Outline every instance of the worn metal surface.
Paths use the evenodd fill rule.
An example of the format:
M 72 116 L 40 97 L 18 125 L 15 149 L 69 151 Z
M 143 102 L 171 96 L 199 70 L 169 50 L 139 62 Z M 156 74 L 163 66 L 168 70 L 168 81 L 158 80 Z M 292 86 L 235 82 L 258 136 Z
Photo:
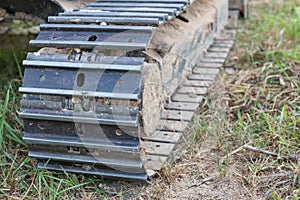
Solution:
M 121 7 L 101 7 L 102 12 L 103 11 L 116 12 L 129 12 L 136 13 L 134 12 L 151 13 L 158 13 L 156 14 L 164 13 L 168 14 L 169 17 L 174 17 L 174 16 L 179 14 L 181 12 L 170 8 L 154 8 L 156 9 L 145 7 L 125 7 L 127 8 Z M 84 7 L 86 8 L 78 9 L 74 9 L 74 11 L 89 12 L 93 11 L 97 11 L 98 8 L 96 7 Z

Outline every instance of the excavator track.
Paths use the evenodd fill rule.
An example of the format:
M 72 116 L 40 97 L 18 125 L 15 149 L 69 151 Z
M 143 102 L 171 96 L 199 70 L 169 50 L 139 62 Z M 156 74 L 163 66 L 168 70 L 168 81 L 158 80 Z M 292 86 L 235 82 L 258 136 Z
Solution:
M 149 67 L 150 59 L 146 52 L 150 47 L 156 28 L 177 17 L 186 20 L 181 15 L 193 2 L 185 0 L 122 0 L 101 0 L 70 12 L 64 12 L 48 18 L 49 23 L 40 25 L 40 32 L 36 40 L 30 41 L 30 45 L 41 49 L 36 52 L 29 52 L 23 63 L 25 70 L 23 86 L 18 89 L 23 95 L 19 115 L 23 118 L 25 130 L 23 140 L 28 144 L 29 156 L 37 159 L 39 168 L 72 172 L 86 174 L 93 174 L 111 178 L 119 178 L 145 180 L 151 177 L 172 159 L 181 145 L 181 141 L 192 136 L 189 130 L 196 111 L 199 107 L 209 86 L 217 76 L 234 42 L 235 29 L 230 28 L 208 37 L 206 48 L 203 54 L 184 76 L 167 98 L 163 98 L 158 122 L 151 133 L 145 133 L 142 116 L 145 88 L 143 69 Z M 237 18 L 238 12 L 234 11 L 230 13 L 232 20 Z

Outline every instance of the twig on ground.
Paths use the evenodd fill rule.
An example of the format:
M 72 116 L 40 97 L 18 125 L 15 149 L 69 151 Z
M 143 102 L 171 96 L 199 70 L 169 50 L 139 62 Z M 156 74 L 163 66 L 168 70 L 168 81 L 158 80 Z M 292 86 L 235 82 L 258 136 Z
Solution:
M 21 199 L 22 200 L 26 199 L 28 194 L 29 194 L 29 193 L 31 189 L 34 184 L 34 182 L 37 174 L 35 171 L 34 177 L 33 175 L 32 181 L 29 187 L 24 195 Z
M 176 166 L 178 167 L 182 167 L 191 166 L 199 164 L 199 162 L 195 162 L 191 163 L 184 163 Z
M 20 200 L 20 198 L 13 196 L 8 196 L 10 200 L 11 199 Z
M 212 177 L 208 177 L 200 181 L 199 183 L 189 186 L 189 188 L 196 187 L 198 187 L 207 182 L 215 180 L 216 177 L 214 176 L 210 176 Z
M 291 160 L 289 161 L 294 161 L 294 162 L 298 161 L 298 156 L 296 155 L 285 156 L 281 156 L 276 153 L 269 151 L 261 149 L 248 145 L 244 145 L 244 148 L 251 151 L 265 154 L 269 155 L 274 157 L 281 158 L 288 161 Z
M 296 173 L 295 172 L 291 172 L 289 173 L 282 173 L 274 174 L 266 176 L 261 176 L 257 177 L 260 179 L 267 178 L 276 178 L 283 177 L 292 176 Z
M 245 146 L 251 144 L 252 142 L 251 141 L 247 143 L 242 146 L 241 146 L 228 154 L 221 158 L 223 159 L 220 160 L 223 165 L 226 160 L 227 159 L 232 155 L 237 153 L 245 148 Z
M 266 192 L 265 192 L 264 196 L 266 199 L 277 186 L 285 184 L 289 182 L 289 180 L 284 180 L 286 181 L 282 181 L 274 184 L 271 188 L 272 189 L 270 189 Z

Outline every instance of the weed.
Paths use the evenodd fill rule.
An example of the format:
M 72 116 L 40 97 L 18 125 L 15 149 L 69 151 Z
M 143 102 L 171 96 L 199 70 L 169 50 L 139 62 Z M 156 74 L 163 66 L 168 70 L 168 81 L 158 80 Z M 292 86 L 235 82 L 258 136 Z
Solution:
M 221 176 L 224 177 L 226 176 L 226 170 L 223 165 L 221 160 L 217 160 L 218 165 L 218 169 Z

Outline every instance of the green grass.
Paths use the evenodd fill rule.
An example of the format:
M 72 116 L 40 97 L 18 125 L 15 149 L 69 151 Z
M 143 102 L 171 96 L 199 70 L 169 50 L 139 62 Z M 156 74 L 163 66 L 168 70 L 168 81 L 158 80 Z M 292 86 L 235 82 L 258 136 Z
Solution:
M 296 154 L 300 153 L 299 120 L 300 103 L 299 99 L 300 93 L 300 84 L 299 79 L 300 67 L 300 24 L 299 17 L 295 11 L 294 2 L 292 1 L 281 6 L 275 4 L 265 9 L 261 8 L 259 18 L 253 18 L 248 20 L 245 24 L 241 24 L 242 28 L 238 35 L 236 49 L 247 49 L 246 53 L 242 52 L 236 52 L 239 58 L 237 62 L 237 68 L 243 69 L 236 74 L 227 76 L 227 94 L 231 97 L 229 101 L 232 116 L 228 120 L 233 122 L 234 133 L 241 132 L 247 138 L 243 137 L 240 144 L 246 142 L 243 140 L 254 140 L 262 147 L 272 147 L 273 150 L 284 153 L 289 151 Z M 270 141 L 271 136 L 274 140 Z M 235 76 L 235 79 L 229 79 Z M 237 76 L 243 77 L 243 80 Z
M 245 161 L 239 164 L 249 169 L 247 176 L 252 177 L 246 182 L 254 184 L 249 187 L 249 191 L 253 189 L 263 192 L 269 191 L 266 198 L 273 199 L 298 198 L 300 186 L 300 106 L 300 17 L 296 12 L 295 1 L 288 1 L 283 5 L 273 4 L 264 8 L 257 8 L 258 15 L 240 23 L 240 28 L 236 40 L 236 44 L 232 54 L 233 60 L 229 60 L 229 65 L 233 65 L 239 71 L 224 76 L 225 93 L 222 97 L 228 106 L 224 119 L 216 131 L 209 129 L 203 130 L 207 134 L 213 134 L 218 140 L 218 148 L 222 150 L 227 154 L 249 142 L 254 147 L 276 153 L 278 157 L 247 151 L 243 151 L 240 159 Z M 208 116 L 212 116 L 208 121 L 201 120 L 201 127 L 210 127 L 214 125 L 216 120 L 220 115 L 214 116 L 215 110 L 207 105 Z M 267 180 L 267 184 L 262 182 L 259 177 L 278 173 L 293 173 L 293 176 Z M 227 170 L 218 160 L 218 167 L 222 177 Z M 289 156 L 298 156 L 298 161 L 282 159 Z M 213 103 L 213 99 L 208 104 Z M 281 181 L 285 184 L 280 185 Z

